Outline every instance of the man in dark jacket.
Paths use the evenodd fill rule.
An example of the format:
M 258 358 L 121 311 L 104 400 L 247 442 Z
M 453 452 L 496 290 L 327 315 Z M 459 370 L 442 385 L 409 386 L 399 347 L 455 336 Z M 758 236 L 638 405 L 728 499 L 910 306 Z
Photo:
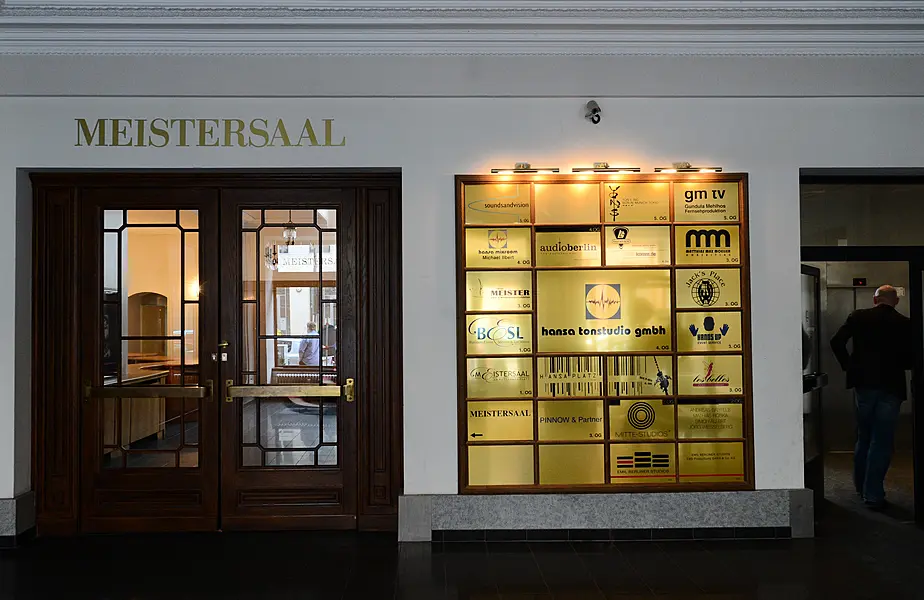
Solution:
M 885 507 L 884 479 L 888 470 L 893 450 L 893 440 L 901 403 L 907 398 L 905 372 L 913 367 L 911 320 L 894 310 L 899 300 L 896 289 L 891 286 L 882 286 L 874 293 L 874 307 L 853 312 L 831 341 L 831 346 L 838 361 L 847 374 L 847 388 L 855 388 L 858 428 L 854 459 L 854 480 L 856 488 L 870 508 L 881 509 Z M 847 351 L 847 343 L 852 338 L 853 344 L 852 354 Z

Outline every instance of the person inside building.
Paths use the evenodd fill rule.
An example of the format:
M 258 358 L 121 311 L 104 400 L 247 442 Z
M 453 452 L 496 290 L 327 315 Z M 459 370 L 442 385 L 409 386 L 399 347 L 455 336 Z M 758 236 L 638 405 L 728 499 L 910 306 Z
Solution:
M 858 310 L 851 314 L 832 339 L 831 346 L 840 365 L 847 373 L 847 388 L 856 390 L 857 436 L 854 457 L 854 481 L 857 491 L 870 509 L 881 510 L 886 506 L 884 481 L 893 454 L 893 443 L 900 407 L 907 394 L 905 372 L 913 367 L 912 329 L 910 320 L 895 310 L 900 298 L 894 286 L 885 285 L 875 290 L 873 308 Z M 849 340 L 853 341 L 853 351 L 849 352 L 847 346 Z
M 299 361 L 301 365 L 310 366 L 319 366 L 320 362 L 320 341 L 317 331 L 317 325 L 310 321 L 307 325 L 307 336 L 313 336 L 302 339 L 299 349 Z

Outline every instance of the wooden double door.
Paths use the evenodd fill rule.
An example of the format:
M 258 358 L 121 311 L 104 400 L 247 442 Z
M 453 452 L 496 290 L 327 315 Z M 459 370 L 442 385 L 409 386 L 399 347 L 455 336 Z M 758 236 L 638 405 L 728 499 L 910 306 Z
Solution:
M 55 313 L 67 283 L 53 273 L 62 248 L 36 248 L 37 367 L 62 361 L 52 353 L 73 352 L 65 362 L 75 377 L 46 381 L 36 372 L 39 460 L 39 531 L 64 529 L 54 514 L 54 431 L 67 419 L 56 413 L 56 388 L 69 388 L 77 458 L 72 529 L 83 532 L 242 529 L 395 529 L 400 485 L 400 334 L 398 182 L 394 176 L 343 175 L 266 178 L 213 175 L 35 176 L 37 234 L 56 226 L 55 206 L 66 202 L 72 214 L 73 290 L 66 313 Z M 75 345 L 69 349 L 58 344 L 70 334 Z M 54 347 L 40 347 L 43 335 Z

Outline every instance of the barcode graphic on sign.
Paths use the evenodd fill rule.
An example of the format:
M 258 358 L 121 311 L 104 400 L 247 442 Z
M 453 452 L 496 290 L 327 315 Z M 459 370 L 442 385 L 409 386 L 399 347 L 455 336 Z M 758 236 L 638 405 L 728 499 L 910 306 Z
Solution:
M 616 357 L 610 358 L 610 391 L 612 396 L 631 396 L 646 395 L 650 389 L 649 372 L 649 357 L 629 356 L 631 357 Z
M 539 380 L 541 387 L 541 395 L 547 397 L 576 397 L 603 396 L 602 357 L 596 356 L 588 357 L 539 357 Z

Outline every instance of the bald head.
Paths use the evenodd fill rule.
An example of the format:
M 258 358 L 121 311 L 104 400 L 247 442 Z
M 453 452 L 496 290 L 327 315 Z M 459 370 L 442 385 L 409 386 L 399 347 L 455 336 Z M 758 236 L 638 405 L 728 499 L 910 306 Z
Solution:
M 899 303 L 899 297 L 897 291 L 892 285 L 884 285 L 879 287 L 874 294 L 874 304 L 878 305 L 882 304 L 894 307 Z

